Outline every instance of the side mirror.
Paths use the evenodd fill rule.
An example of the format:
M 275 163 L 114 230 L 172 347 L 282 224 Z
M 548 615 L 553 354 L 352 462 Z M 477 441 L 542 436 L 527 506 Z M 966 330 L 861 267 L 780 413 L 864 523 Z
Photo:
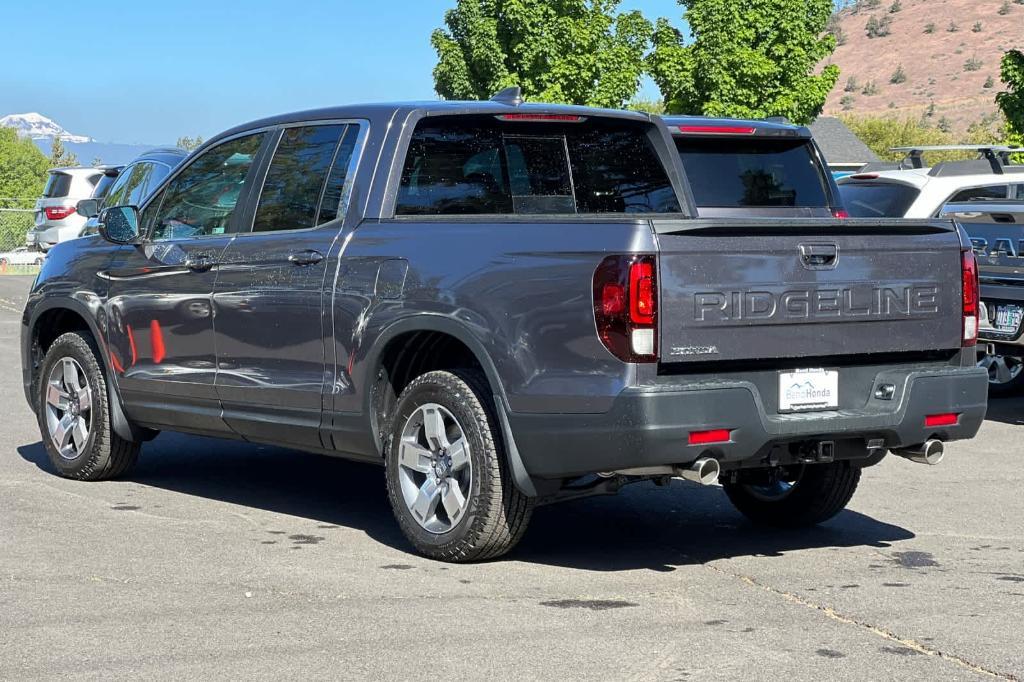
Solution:
M 131 206 L 118 206 L 104 209 L 99 215 L 98 232 L 106 240 L 116 244 L 131 245 L 139 243 L 138 210 Z
M 76 206 L 76 213 L 83 217 L 89 218 L 97 215 L 99 208 L 99 202 L 95 199 L 83 199 L 78 202 Z

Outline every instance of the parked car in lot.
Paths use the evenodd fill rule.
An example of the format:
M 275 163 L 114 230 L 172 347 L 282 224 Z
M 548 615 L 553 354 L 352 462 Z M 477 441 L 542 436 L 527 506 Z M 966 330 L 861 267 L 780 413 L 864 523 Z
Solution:
M 784 526 L 818 524 L 845 508 L 864 469 L 892 453 L 919 463 L 938 463 L 945 442 L 974 436 L 986 412 L 987 373 L 976 365 L 977 269 L 966 235 L 949 220 L 835 220 L 828 206 L 805 206 L 816 215 L 703 216 L 673 133 L 661 120 L 641 113 L 523 103 L 514 89 L 488 102 L 444 102 L 337 107 L 273 117 L 231 129 L 204 144 L 138 207 L 109 206 L 101 213 L 101 239 L 81 239 L 55 247 L 28 297 L 22 333 L 24 384 L 52 464 L 63 477 L 92 480 L 122 475 L 135 463 L 142 442 L 165 429 L 280 445 L 383 464 L 389 500 L 404 535 L 424 555 L 452 562 L 496 557 L 517 544 L 536 505 L 615 491 L 628 482 L 682 477 L 702 483 L 721 481 L 730 500 L 757 524 Z M 779 172 L 751 172 L 750 196 L 788 210 L 802 201 L 801 183 Z M 708 122 L 686 134 L 730 148 L 737 142 Z M 810 153 L 798 132 L 792 152 Z
M 979 363 L 989 371 L 990 391 L 993 395 L 1005 396 L 1019 393 L 1024 387 L 1024 328 L 1021 321 L 1024 316 L 1024 200 L 1015 201 L 957 204 L 948 204 L 942 211 L 943 216 L 950 217 L 962 223 L 970 237 L 978 260 L 981 289 L 980 328 L 980 339 L 983 352 L 979 356 Z
M 58 168 L 50 170 L 48 179 L 42 197 L 37 200 L 35 208 L 35 226 L 26 236 L 26 246 L 46 251 L 61 242 L 76 238 L 87 219 L 76 212 L 78 201 L 91 197 L 93 191 L 104 175 L 104 171 L 97 168 Z
M 31 250 L 26 247 L 18 247 L 10 251 L 4 252 L 0 252 L 0 266 L 37 265 L 41 265 L 45 257 L 45 254 L 35 250 Z
M 1009 164 L 1012 148 L 1001 146 L 954 145 L 950 146 L 910 147 L 893 149 L 907 153 L 907 160 L 900 164 L 870 164 L 860 172 L 837 181 L 844 206 L 852 216 L 868 218 L 928 218 L 937 216 L 948 203 L 979 203 L 1024 200 L 1024 166 Z M 978 160 L 943 162 L 927 167 L 925 154 L 949 150 L 962 151 L 977 151 L 982 158 Z
M 106 205 L 140 205 L 146 197 L 160 185 L 170 172 L 188 156 L 188 151 L 176 148 L 157 148 L 142 154 L 126 166 L 119 168 L 114 180 L 101 189 L 98 184 L 97 191 L 90 199 L 79 202 L 77 209 L 78 214 L 89 218 L 78 235 L 83 236 L 98 234 L 98 213 Z

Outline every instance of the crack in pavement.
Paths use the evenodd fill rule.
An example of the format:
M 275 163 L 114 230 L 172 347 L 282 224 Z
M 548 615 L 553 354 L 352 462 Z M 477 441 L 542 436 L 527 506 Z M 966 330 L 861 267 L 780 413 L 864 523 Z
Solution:
M 734 578 L 750 586 L 783 598 L 788 601 L 822 613 L 831 619 L 844 624 L 854 625 L 884 639 L 901 645 L 922 654 L 946 660 L 973 672 L 1009 682 L 1019 682 L 1018 678 L 1012 674 L 996 671 L 957 655 L 932 648 L 913 639 L 902 637 L 882 627 L 865 622 L 839 612 L 831 607 L 820 605 L 796 594 L 775 588 L 746 575 L 738 573 L 707 563 L 705 567 L 720 574 Z

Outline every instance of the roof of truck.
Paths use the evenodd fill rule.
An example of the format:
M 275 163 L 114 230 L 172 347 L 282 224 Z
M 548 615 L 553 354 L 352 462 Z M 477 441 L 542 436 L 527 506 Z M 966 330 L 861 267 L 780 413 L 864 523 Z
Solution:
M 440 100 L 385 103 L 353 104 L 285 113 L 249 122 L 225 131 L 208 141 L 204 146 L 219 139 L 250 130 L 305 121 L 357 119 L 386 120 L 416 112 L 423 116 L 462 114 L 495 115 L 515 113 L 530 114 L 546 114 L 607 117 L 648 122 L 653 118 L 648 114 L 640 112 L 568 105 L 537 103 L 514 104 L 496 101 L 466 101 Z

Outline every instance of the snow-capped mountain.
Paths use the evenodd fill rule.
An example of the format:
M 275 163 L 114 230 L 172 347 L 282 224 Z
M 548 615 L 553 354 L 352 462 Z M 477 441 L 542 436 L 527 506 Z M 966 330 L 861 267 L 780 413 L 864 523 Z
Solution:
M 45 156 L 50 156 L 52 143 L 55 138 L 62 139 L 66 151 L 75 154 L 79 163 L 86 164 L 96 163 L 113 164 L 126 164 L 139 155 L 152 148 L 156 145 L 147 145 L 99 142 L 90 137 L 71 133 L 50 118 L 38 113 L 25 113 L 8 115 L 0 117 L 0 126 L 15 128 L 20 136 L 30 138 Z
M 92 138 L 71 133 L 51 119 L 38 113 L 34 113 L 14 114 L 0 117 L 0 126 L 15 128 L 21 136 L 30 138 L 34 140 L 43 139 L 52 139 L 58 136 L 63 142 L 80 143 L 93 142 Z

